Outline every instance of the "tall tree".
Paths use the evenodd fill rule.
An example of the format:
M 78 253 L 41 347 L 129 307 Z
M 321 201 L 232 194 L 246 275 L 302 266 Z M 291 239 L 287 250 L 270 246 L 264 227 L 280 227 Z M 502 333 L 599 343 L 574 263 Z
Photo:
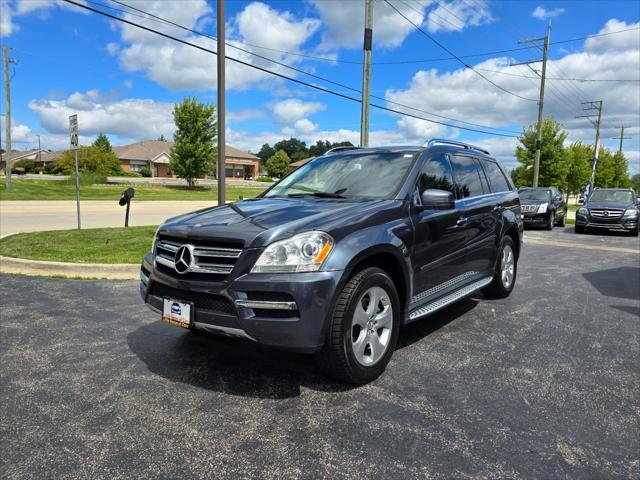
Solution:
M 566 157 L 568 165 L 568 170 L 566 180 L 566 193 L 581 193 L 590 178 L 592 168 L 593 146 L 578 141 L 571 144 L 566 150 Z
M 106 152 L 112 153 L 112 147 L 109 140 L 107 136 L 101 132 L 93 143 L 93 147 L 94 147 L 101 151 Z
M 604 147 L 600 149 L 599 160 L 595 175 L 594 186 L 602 188 L 622 188 L 629 187 L 631 184 L 628 174 L 628 163 L 622 152 L 614 152 Z
M 196 178 L 202 177 L 212 172 L 216 153 L 217 125 L 214 115 L 216 107 L 199 102 L 195 98 L 187 97 L 180 103 L 175 105 L 173 115 L 176 128 L 174 135 L 174 145 L 171 150 L 170 161 L 171 170 L 179 177 L 188 180 L 189 188 L 193 188 Z
M 166 142 L 166 140 L 163 134 L 162 133 L 158 139 L 158 141 Z
M 265 164 L 269 158 L 275 154 L 276 150 L 267 143 L 263 144 L 260 150 L 257 154 L 258 158 L 259 157 L 262 164 Z
M 293 137 L 288 139 L 277 142 L 273 147 L 276 152 L 279 150 L 284 150 L 287 154 L 290 159 L 296 158 L 297 160 L 308 157 L 308 151 L 305 142 Z
M 354 146 L 351 142 L 347 141 L 339 142 L 331 142 L 327 140 L 318 140 L 315 145 L 309 146 L 309 156 L 318 156 L 322 155 L 332 148 L 343 146 Z
M 567 189 L 566 180 L 568 166 L 563 145 L 567 135 L 562 126 L 551 117 L 543 119 L 542 128 L 542 140 L 540 160 L 539 181 L 539 186 L 557 186 L 563 189 Z M 516 158 L 521 165 L 514 170 L 512 177 L 518 186 L 531 186 L 533 182 L 533 164 L 536 148 L 536 125 L 531 123 L 523 132 L 519 139 L 519 144 L 516 148 Z
M 87 172 L 96 174 L 104 177 L 109 176 L 122 175 L 123 171 L 120 163 L 117 157 L 111 152 L 105 151 L 93 146 L 81 146 L 78 150 L 78 163 L 79 171 L 83 173 Z M 52 167 L 54 171 L 68 175 L 73 175 L 75 172 L 75 165 L 73 151 L 68 149 L 54 163 L 55 167 Z
M 290 160 L 287 154 L 284 150 L 278 150 L 266 163 L 266 168 L 270 175 L 275 176 L 282 176 L 288 173 L 290 168 L 289 166 Z
M 635 174 L 631 177 L 630 181 L 631 183 L 631 187 L 635 190 L 637 194 L 640 194 L 640 172 L 639 174 Z

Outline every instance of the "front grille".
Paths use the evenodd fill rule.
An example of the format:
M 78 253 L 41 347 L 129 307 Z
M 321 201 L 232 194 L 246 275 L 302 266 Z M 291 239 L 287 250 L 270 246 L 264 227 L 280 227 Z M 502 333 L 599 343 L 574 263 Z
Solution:
M 613 208 L 613 209 L 589 209 L 591 216 L 601 218 L 616 218 L 621 217 L 624 212 L 624 209 L 618 209 Z
M 234 305 L 225 297 L 219 295 L 178 289 L 156 282 L 152 284 L 149 294 L 161 298 L 168 297 L 178 301 L 193 302 L 196 309 L 208 310 L 235 316 L 236 312 Z
M 220 280 L 230 274 L 242 252 L 242 248 L 233 248 L 228 244 L 217 245 L 211 242 L 194 242 L 161 235 L 156 243 L 155 264 L 165 273 L 182 278 Z M 176 270 L 175 259 L 176 254 L 182 246 L 188 246 L 192 259 L 190 267 L 185 272 L 180 273 Z M 219 278 L 211 278 L 212 275 Z
M 537 212 L 538 208 L 538 205 L 522 205 L 521 208 L 522 213 L 532 213 Z

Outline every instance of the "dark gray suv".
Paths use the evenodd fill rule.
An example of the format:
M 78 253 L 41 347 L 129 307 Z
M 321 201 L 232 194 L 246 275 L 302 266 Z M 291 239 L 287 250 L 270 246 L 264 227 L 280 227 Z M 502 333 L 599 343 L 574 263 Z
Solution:
M 319 363 L 329 375 L 361 385 L 382 374 L 395 348 L 400 327 L 428 315 L 480 290 L 490 297 L 507 297 L 514 287 L 523 231 L 518 193 L 501 165 L 480 148 L 436 138 L 423 147 L 356 148 L 331 152 L 313 160 L 284 178 L 257 198 L 195 212 L 169 220 L 158 228 L 152 251 L 142 262 L 140 290 L 144 301 L 166 321 L 185 328 L 247 338 L 263 344 L 315 354 Z

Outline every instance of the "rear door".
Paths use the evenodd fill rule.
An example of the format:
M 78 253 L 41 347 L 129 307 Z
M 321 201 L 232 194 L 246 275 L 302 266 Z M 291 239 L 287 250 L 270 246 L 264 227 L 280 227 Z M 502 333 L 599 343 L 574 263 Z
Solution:
M 501 208 L 500 195 L 491 192 L 487 178 L 477 158 L 471 155 L 461 154 L 451 156 L 457 195 L 456 207 L 462 212 L 463 221 L 459 223 L 460 228 L 464 228 L 466 237 L 465 242 L 464 267 L 466 273 L 471 277 L 471 273 L 484 275 L 491 273 L 495 259 L 496 241 L 498 228 L 497 224 Z
M 419 303 L 423 300 L 427 300 L 434 288 L 458 276 L 463 268 L 461 258 L 467 238 L 466 230 L 458 225 L 458 220 L 463 216 L 461 211 L 457 208 L 449 210 L 423 210 L 419 208 L 421 195 L 427 189 L 437 189 L 449 191 L 454 193 L 454 183 L 451 166 L 447 155 L 441 154 L 428 159 L 420 172 L 415 188 L 412 201 L 412 219 L 414 227 L 414 245 L 412 257 L 412 262 L 414 266 L 414 283 L 413 294 L 415 303 Z

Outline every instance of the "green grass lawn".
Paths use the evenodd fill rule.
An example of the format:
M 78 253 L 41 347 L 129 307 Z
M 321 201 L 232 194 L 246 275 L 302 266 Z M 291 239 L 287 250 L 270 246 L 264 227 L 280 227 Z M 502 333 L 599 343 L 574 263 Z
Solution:
M 152 240 L 157 227 L 153 226 L 140 227 L 50 231 L 18 234 L 10 236 L 0 240 L 0 255 L 27 259 L 82 263 L 126 263 L 135 264 L 140 263 L 144 255 L 151 250 Z
M 14 179 L 11 191 L 7 190 L 4 182 L 0 184 L 0 200 L 72 200 L 76 198 L 75 185 L 65 181 L 47 180 L 36 180 Z M 217 200 L 217 188 L 197 188 L 190 190 L 185 186 L 163 186 L 139 185 L 133 187 L 135 191 L 134 201 L 157 200 Z M 90 200 L 112 200 L 117 201 L 128 185 L 115 185 L 99 184 L 80 187 L 81 199 Z M 255 188 L 237 187 L 227 185 L 226 194 L 227 199 L 232 201 L 238 199 L 241 194 L 245 198 L 253 198 L 269 186 Z

